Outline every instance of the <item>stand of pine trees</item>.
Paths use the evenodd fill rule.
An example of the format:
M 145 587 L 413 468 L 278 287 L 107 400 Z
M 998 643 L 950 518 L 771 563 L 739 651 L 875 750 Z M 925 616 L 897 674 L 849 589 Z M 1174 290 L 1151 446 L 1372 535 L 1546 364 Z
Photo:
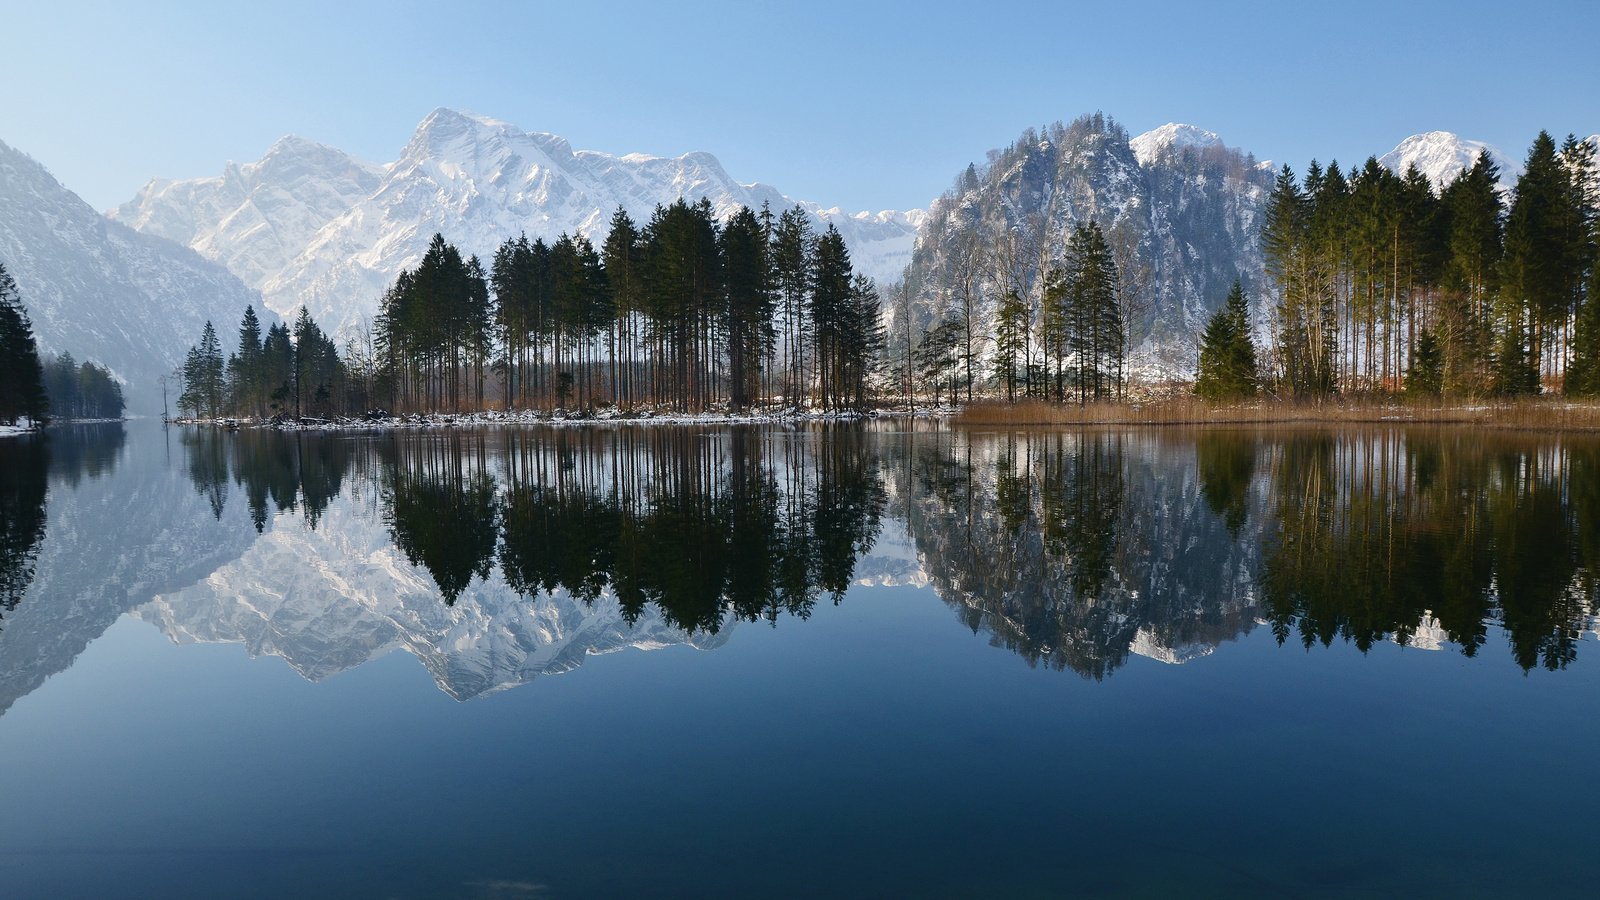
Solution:
M 655 406 L 697 412 L 720 406 L 736 410 L 772 403 L 839 410 L 865 407 L 884 348 L 878 291 L 870 280 L 853 274 L 849 251 L 835 228 L 815 236 L 803 211 L 739 210 L 722 225 L 705 199 L 658 207 L 643 229 L 619 208 L 599 250 L 586 237 L 563 235 L 551 244 L 521 236 L 504 241 L 486 267 L 436 234 L 419 265 L 401 274 L 385 294 L 370 332 L 352 338 L 341 353 L 303 309 L 292 330 L 275 325 L 263 338 L 254 310 L 246 310 L 237 352 L 227 360 L 210 324 L 183 364 L 180 409 L 198 416 L 360 414 L 376 407 L 402 412 Z
M 1129 293 L 1124 287 L 1116 252 L 1098 223 L 1091 221 L 1077 225 L 1069 236 L 1059 265 L 1044 271 L 1035 290 L 1024 272 L 1031 261 L 1054 255 L 1040 244 L 1024 245 L 1026 238 L 1010 233 L 976 239 L 958 255 L 952 283 L 944 287 L 949 299 L 947 315 L 937 316 L 916 341 L 912 333 L 911 293 L 903 285 L 894 292 L 895 345 L 904 391 L 914 401 L 918 385 L 935 401 L 972 399 L 984 375 L 983 359 L 987 344 L 988 383 L 1010 401 L 1023 398 L 1082 403 L 1123 398 L 1125 389 Z M 977 323 L 979 306 L 985 294 L 993 297 L 992 329 L 986 333 Z
M 73 419 L 113 419 L 123 417 L 125 402 L 122 389 L 109 370 L 90 361 L 78 364 L 69 352 L 45 361 L 43 365 L 43 378 L 51 417 Z
M 24 419 L 36 426 L 46 421 L 49 409 L 43 378 L 43 371 L 30 321 L 14 279 L 0 263 L 0 424 L 13 425 Z
M 1396 176 L 1372 158 L 1352 173 L 1312 163 L 1300 180 L 1287 165 L 1281 170 L 1266 213 L 1262 237 L 1270 275 L 1278 291 L 1273 372 L 1284 395 L 1315 398 L 1337 392 L 1415 391 L 1450 395 L 1525 394 L 1560 386 L 1573 395 L 1600 395 L 1600 310 L 1595 309 L 1596 208 L 1599 195 L 1593 146 L 1570 135 L 1560 147 L 1542 132 L 1530 148 L 1525 168 L 1503 206 L 1498 170 L 1485 153 L 1439 192 L 1415 168 Z

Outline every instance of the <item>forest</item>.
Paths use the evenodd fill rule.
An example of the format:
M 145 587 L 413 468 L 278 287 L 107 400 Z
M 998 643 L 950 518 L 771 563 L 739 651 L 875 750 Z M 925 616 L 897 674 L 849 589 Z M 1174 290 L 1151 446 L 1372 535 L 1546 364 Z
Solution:
M 1261 384 L 1282 397 L 1313 398 L 1339 393 L 1405 393 L 1427 396 L 1475 397 L 1561 391 L 1574 397 L 1600 394 L 1600 290 L 1596 285 L 1597 208 L 1600 198 L 1593 145 L 1570 135 L 1559 145 L 1542 131 L 1528 151 L 1524 172 L 1509 186 L 1486 152 L 1439 191 L 1414 167 L 1398 176 L 1371 158 L 1352 172 L 1311 162 L 1302 179 L 1284 165 L 1267 205 L 1261 238 L 1277 301 L 1267 311 L 1273 340 L 1262 348 Z
M 1139 393 L 1144 399 L 1185 389 L 1212 403 L 1255 397 L 1298 401 L 1346 397 L 1476 398 L 1561 392 L 1576 397 L 1600 395 L 1600 305 L 1595 304 L 1600 192 L 1593 144 L 1570 135 L 1562 143 L 1541 132 L 1528 150 L 1523 173 L 1507 182 L 1486 153 L 1446 183 L 1435 184 L 1414 167 L 1397 174 L 1372 157 L 1354 169 L 1312 161 L 1301 178 L 1284 165 L 1262 199 L 1258 228 L 1266 280 L 1241 270 L 1228 297 L 1217 296 L 1214 315 L 1191 334 L 1193 383 L 1147 383 Z M 1149 259 L 1119 222 L 1080 222 L 1059 247 L 1047 246 L 1043 221 L 1023 215 L 1002 228 L 975 220 L 957 228 L 939 284 L 920 284 L 915 291 L 941 313 L 920 335 L 907 288 L 890 288 L 892 362 L 903 394 L 915 388 L 993 401 L 1086 404 L 1124 399 L 1131 326 L 1149 311 Z M 949 198 L 975 190 L 980 178 L 970 167 Z M 1008 414 L 1001 408 L 977 411 L 971 421 L 1001 422 Z
M 37 428 L 51 420 L 98 419 L 122 418 L 125 404 L 121 385 L 107 368 L 88 361 L 78 365 L 69 352 L 42 361 L 29 317 L 14 279 L 0 262 L 0 424 L 13 425 L 24 419 Z
M 799 207 L 778 214 L 741 208 L 720 225 L 708 200 L 659 206 L 642 228 L 618 208 L 600 248 L 583 236 L 562 235 L 552 243 L 519 235 L 500 244 L 487 265 L 436 235 L 417 267 L 403 271 L 383 296 L 378 317 L 339 347 L 302 309 L 294 324 L 263 327 L 253 308 L 244 313 L 236 350 L 227 356 L 210 322 L 180 369 L 179 410 L 198 417 L 360 415 L 379 408 L 391 413 L 524 409 L 592 411 L 604 407 L 701 412 L 781 405 L 843 410 L 865 407 L 884 344 L 878 291 L 872 281 L 854 273 L 848 249 L 834 227 L 816 235 Z

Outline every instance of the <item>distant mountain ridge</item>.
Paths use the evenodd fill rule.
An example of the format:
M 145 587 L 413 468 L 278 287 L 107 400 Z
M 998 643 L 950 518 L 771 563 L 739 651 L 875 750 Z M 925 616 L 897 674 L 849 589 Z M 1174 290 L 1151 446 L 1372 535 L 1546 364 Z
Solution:
M 108 215 L 137 229 L 178 241 L 226 265 L 248 284 L 261 290 L 269 307 L 287 314 L 303 304 L 327 327 L 347 328 L 375 312 L 380 294 L 402 270 L 417 263 L 434 232 L 485 260 L 503 240 L 521 233 L 550 240 L 564 232 L 585 234 L 599 244 L 618 205 L 643 225 L 656 205 L 705 196 L 723 219 L 744 205 L 758 210 L 766 202 L 778 211 L 796 203 L 769 185 L 737 182 L 710 153 L 695 152 L 672 158 L 578 150 L 556 135 L 525 131 L 503 121 L 441 108 L 426 116 L 394 163 L 376 167 L 316 143 L 286 137 L 256 163 L 229 166 L 219 177 L 175 182 L 156 180 Z M 843 234 L 857 269 L 883 282 L 897 278 L 908 261 L 922 212 L 849 213 L 802 202 L 819 230 L 833 223 Z

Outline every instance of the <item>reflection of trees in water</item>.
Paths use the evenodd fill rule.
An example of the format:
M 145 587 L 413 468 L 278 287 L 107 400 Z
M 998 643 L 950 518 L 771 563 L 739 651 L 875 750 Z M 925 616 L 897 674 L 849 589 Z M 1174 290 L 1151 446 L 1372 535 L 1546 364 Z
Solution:
M 1267 622 L 1280 640 L 1305 644 L 1452 641 L 1474 656 L 1501 624 L 1519 665 L 1559 668 L 1570 662 L 1593 615 L 1600 553 L 1600 444 L 1443 431 L 1180 431 L 879 435 L 853 428 L 794 432 L 751 428 L 602 427 L 401 434 L 376 438 L 198 430 L 184 431 L 187 472 L 219 516 L 232 484 L 240 486 L 259 530 L 272 511 L 298 511 L 313 527 L 333 496 L 370 491 L 398 549 L 432 576 L 447 603 L 497 570 L 518 593 L 564 591 L 587 601 L 612 593 L 632 621 L 653 604 L 677 627 L 714 633 L 728 620 L 808 616 L 819 596 L 841 597 L 879 532 L 887 477 L 931 581 L 967 626 L 1033 662 L 1103 678 L 1135 652 L 1180 662 Z
M 7 615 L 16 609 L 33 578 L 38 551 L 45 534 L 48 455 L 45 439 L 31 435 L 0 439 L 0 626 Z
M 742 427 L 723 432 L 675 428 L 617 428 L 613 429 L 509 432 L 504 435 L 507 477 L 499 554 L 507 584 L 524 593 L 562 589 L 587 600 L 613 589 L 627 616 L 636 621 L 648 603 L 657 606 L 669 622 L 690 631 L 717 631 L 728 614 L 747 620 L 809 615 L 817 595 L 825 590 L 837 599 L 849 585 L 857 558 L 868 550 L 877 534 L 883 500 L 874 456 L 860 432 L 840 430 L 818 439 Z
M 1255 473 L 1257 437 L 1251 432 L 1227 430 L 1207 430 L 1196 435 L 1196 462 L 1202 493 L 1207 505 L 1226 525 L 1230 533 L 1236 537 L 1247 521 L 1250 485 Z
M 76 487 L 85 477 L 93 479 L 115 472 L 125 444 L 125 430 L 122 422 L 68 424 L 50 427 L 47 432 L 50 477 L 54 482 Z
M 256 530 L 262 532 L 268 519 L 275 512 L 300 511 L 311 528 L 315 529 L 330 501 L 339 494 L 352 463 L 349 441 L 341 437 L 258 429 L 232 433 L 213 428 L 183 428 L 179 439 L 185 450 L 187 473 L 197 492 L 207 498 L 214 516 L 220 519 L 228 501 L 230 482 L 241 487 Z
M 1491 623 L 1503 626 L 1513 658 L 1524 668 L 1565 666 L 1596 612 L 1596 568 L 1600 563 L 1600 444 L 1582 439 L 1563 444 L 1451 431 L 1262 432 L 1205 430 L 1193 432 L 1027 432 L 1007 435 L 942 433 L 903 439 L 887 448 L 900 505 L 935 587 L 969 626 L 1030 661 L 1100 678 L 1138 652 L 1177 662 L 1267 621 L 1280 641 L 1296 640 L 1307 647 L 1345 639 L 1364 651 L 1383 640 L 1436 642 L 1441 634 L 1471 657 L 1487 640 Z
M 1100 678 L 1123 662 L 1141 624 L 1130 608 L 1142 601 L 1118 571 L 1118 552 L 1124 541 L 1127 490 L 1123 438 L 1115 433 L 1060 433 L 969 437 L 944 433 L 904 436 L 889 450 L 907 520 L 936 590 L 957 608 L 969 628 L 988 631 L 999 644 L 1036 663 Z
M 450 432 L 421 441 L 390 441 L 383 444 L 385 517 L 392 539 L 411 564 L 428 569 L 448 604 L 453 604 L 475 576 L 486 579 L 492 563 L 498 526 L 498 503 L 494 478 L 489 474 L 482 436 Z
M 300 510 L 311 526 L 351 475 L 374 484 L 392 541 L 411 563 L 429 571 L 445 601 L 452 604 L 477 579 L 489 578 L 497 559 L 507 584 L 522 594 L 561 590 L 589 602 L 612 591 L 631 621 L 654 603 L 671 623 L 690 631 L 717 631 L 729 614 L 748 620 L 809 615 L 818 595 L 842 596 L 852 580 L 856 562 L 876 540 L 884 500 L 875 454 L 865 433 L 851 428 L 799 433 L 748 428 L 619 427 L 404 433 L 366 440 L 298 434 L 185 430 L 186 471 L 220 518 L 231 481 L 242 486 L 259 531 L 271 511 Z
M 1486 642 L 1489 623 L 1504 625 L 1514 659 L 1524 668 L 1562 668 L 1575 657 L 1576 644 L 1595 609 L 1593 576 L 1600 523 L 1600 449 L 1587 440 L 1565 445 L 1477 433 L 1385 431 L 1376 433 L 1291 435 L 1270 445 L 1272 522 L 1260 578 L 1266 607 L 1280 641 L 1295 636 L 1305 647 L 1342 638 L 1364 649 L 1388 637 L 1408 643 L 1431 618 L 1470 657 Z
M 121 423 L 53 427 L 40 436 L 32 434 L 0 439 L 0 628 L 6 615 L 16 610 L 34 578 L 35 564 L 46 533 L 48 489 L 52 482 L 68 487 L 77 486 L 85 477 L 96 478 L 114 471 L 126 438 Z

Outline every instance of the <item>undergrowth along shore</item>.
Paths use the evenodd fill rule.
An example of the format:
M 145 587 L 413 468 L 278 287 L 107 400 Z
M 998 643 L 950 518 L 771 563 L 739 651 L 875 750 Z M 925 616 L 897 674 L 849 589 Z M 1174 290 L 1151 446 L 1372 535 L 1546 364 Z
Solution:
M 1415 424 L 1470 425 L 1489 428 L 1579 431 L 1600 431 L 1600 402 L 1578 402 L 1555 397 L 1451 402 L 1375 398 L 1325 401 L 1320 403 L 1269 400 L 1241 403 L 1212 404 L 1195 398 L 1169 398 L 1140 403 L 1095 402 L 1082 405 L 1026 401 L 1008 403 L 1001 401 L 977 401 L 967 405 L 952 417 L 952 424 L 965 427 L 1077 425 L 1233 425 L 1312 424 Z

